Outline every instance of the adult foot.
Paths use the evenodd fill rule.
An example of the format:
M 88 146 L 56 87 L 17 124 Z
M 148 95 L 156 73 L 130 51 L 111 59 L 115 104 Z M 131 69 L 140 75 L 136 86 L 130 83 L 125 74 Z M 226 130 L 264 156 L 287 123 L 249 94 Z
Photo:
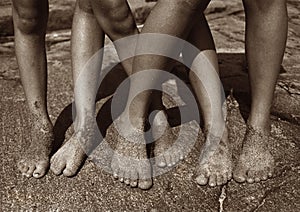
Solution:
M 76 130 L 76 131 L 68 141 L 53 155 L 50 162 L 51 164 L 50 168 L 53 173 L 57 175 L 63 174 L 64 176 L 69 177 L 76 175 L 83 163 L 87 157 L 87 153 L 89 153 L 94 148 L 97 143 L 97 138 L 96 134 L 97 130 L 97 125 L 92 120 L 81 126 L 80 130 Z
M 217 185 L 219 186 L 227 183 L 231 179 L 232 175 L 232 152 L 231 147 L 229 142 L 228 133 L 227 129 L 225 129 L 222 138 L 216 137 L 210 133 L 206 133 L 206 144 L 211 144 L 219 142 L 215 150 L 207 150 L 210 151 L 215 151 L 213 152 L 203 152 L 197 172 L 198 176 L 196 178 L 196 182 L 200 185 L 204 185 L 208 184 L 213 187 Z
M 27 177 L 41 178 L 45 175 L 49 167 L 49 156 L 51 152 L 54 139 L 53 132 L 53 127 L 51 123 L 48 119 L 44 120 L 39 118 L 40 117 L 36 117 L 31 120 L 32 122 L 31 131 L 31 141 L 29 147 L 25 151 L 21 158 L 17 164 L 18 169 Z
M 165 166 L 171 167 L 177 164 L 179 161 L 184 159 L 184 152 L 182 148 L 179 144 L 180 143 L 175 143 L 176 140 L 176 136 L 173 131 L 168 122 L 167 117 L 164 111 L 159 111 L 155 116 L 153 121 L 152 128 L 152 135 L 155 141 L 154 146 L 154 150 L 155 162 L 158 167 L 162 168 L 167 167 Z
M 144 127 L 141 129 L 126 129 L 129 125 L 128 123 L 126 124 L 119 119 L 118 119 L 107 129 L 107 134 L 105 139 L 108 141 L 117 139 L 117 143 L 116 147 L 111 163 L 111 167 L 114 177 L 124 183 L 133 187 L 138 187 L 144 190 L 149 189 L 152 185 L 151 171 L 151 167 L 150 162 L 147 156 L 146 143 L 144 136 Z M 121 128 L 121 131 L 116 130 Z M 118 128 L 115 127 L 118 126 Z
M 246 181 L 249 183 L 258 182 L 264 180 L 266 180 L 273 175 L 274 169 L 274 159 L 267 147 L 269 140 L 269 132 L 261 129 L 256 129 L 248 125 L 244 139 L 243 144 L 242 152 L 239 158 L 236 166 L 233 173 L 234 180 L 241 183 Z

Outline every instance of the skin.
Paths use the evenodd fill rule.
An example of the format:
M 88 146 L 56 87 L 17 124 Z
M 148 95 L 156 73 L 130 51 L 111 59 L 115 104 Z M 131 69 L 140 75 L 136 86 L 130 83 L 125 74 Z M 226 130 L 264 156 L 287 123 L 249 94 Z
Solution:
M 87 130 L 95 129 L 96 124 L 94 116 L 95 108 L 95 101 L 98 88 L 97 83 L 98 71 L 81 74 L 82 69 L 87 62 L 103 45 L 104 32 L 114 41 L 118 39 L 138 33 L 134 20 L 129 7 L 127 1 L 100 0 L 96 1 L 81 0 L 77 1 L 72 30 L 72 57 L 74 86 L 75 92 L 76 118 L 74 124 L 75 132 L 71 139 L 55 153 L 51 160 L 51 170 L 56 174 L 62 174 L 69 177 L 75 175 L 83 163 L 86 156 L 85 152 L 80 145 L 83 142 L 88 144 L 93 143 L 94 134 L 87 137 L 83 132 Z M 147 158 L 146 149 L 128 143 L 127 148 L 124 148 L 124 142 L 120 141 L 117 145 L 116 150 L 120 155 L 125 155 L 139 159 L 144 159 L 145 165 L 143 169 L 136 167 L 128 169 L 126 164 L 122 163 L 125 160 L 120 161 L 117 154 L 114 155 L 111 166 L 116 178 L 123 182 L 125 177 L 128 176 L 128 172 L 134 172 L 136 177 L 133 178 L 130 183 L 133 188 L 137 186 L 142 189 L 147 189 L 152 186 L 151 171 L 150 163 Z M 121 62 L 128 75 L 131 73 L 132 59 Z M 77 79 L 81 73 L 80 86 L 77 86 Z M 114 130 L 112 125 L 108 130 L 108 135 Z M 115 139 L 107 135 L 107 139 Z M 98 65 L 101 65 L 101 60 Z
M 195 24 L 188 38 L 189 42 L 201 50 L 200 54 L 205 56 L 209 61 L 211 65 L 210 66 L 200 63 L 196 60 L 192 63 L 191 70 L 189 75 L 191 84 L 196 96 L 201 109 L 200 113 L 202 113 L 204 122 L 204 128 L 206 143 L 216 143 L 218 148 L 206 162 L 201 156 L 200 162 L 197 168 L 197 173 L 196 182 L 201 185 L 209 184 L 211 186 L 222 185 L 231 179 L 232 167 L 232 156 L 231 147 L 228 136 L 228 132 L 226 124 L 224 120 L 224 116 L 222 108 L 223 104 L 221 91 L 222 87 L 219 77 L 218 61 L 214 43 L 210 30 L 204 15 L 202 14 L 198 16 L 198 20 Z M 185 49 L 182 54 L 185 58 Z M 202 152 L 206 147 L 204 144 Z M 207 73 L 211 73 L 208 77 Z
M 48 13 L 48 1 L 44 0 L 40 1 L 36 0 L 29 0 L 25 1 L 19 0 L 13 0 L 13 15 L 15 38 L 15 43 L 16 55 L 19 67 L 21 79 L 27 101 L 32 125 L 31 130 L 31 140 L 29 146 L 23 154 L 17 165 L 22 174 L 28 177 L 42 178 L 46 173 L 49 166 L 49 156 L 52 148 L 53 140 L 53 127 L 48 115 L 46 98 L 47 88 L 47 71 L 45 45 L 45 36 Z
M 251 91 L 251 109 L 247 124 L 247 131 L 245 135 L 242 152 L 237 165 L 233 173 L 234 179 L 238 182 L 246 182 L 251 183 L 265 180 L 273 175 L 274 167 L 274 159 L 267 147 L 268 146 L 270 131 L 270 112 L 276 83 L 283 57 L 287 38 L 287 9 L 285 0 L 274 0 L 261 1 L 257 0 L 253 1 L 248 0 L 244 0 L 244 5 L 246 13 L 246 50 L 249 72 Z
M 206 8 L 208 1 L 159 1 L 146 21 L 142 33 L 162 33 L 186 39 L 191 29 L 186 26 L 191 26 L 192 20 L 196 13 Z M 212 186 L 224 184 L 231 178 L 231 152 L 229 146 L 227 129 L 225 128 L 223 135 L 219 138 L 220 144 L 216 151 L 209 161 L 201 164 L 197 181 L 199 184 L 204 185 L 208 183 Z M 198 75 L 201 70 L 201 64 L 196 64 L 191 73 L 192 85 L 200 103 L 203 102 L 201 106 L 205 115 L 205 122 L 208 129 L 218 130 L 220 126 L 210 127 L 212 120 L 212 114 L 217 113 L 219 118 L 217 122 L 224 123 L 220 99 L 220 93 L 217 92 L 206 94 L 198 78 L 195 81 L 195 74 Z M 128 103 L 123 116 L 119 116 L 121 120 L 126 117 L 125 113 L 129 113 L 132 125 L 137 128 L 141 127 L 141 123 L 147 119 L 150 105 L 153 98 L 151 90 L 136 96 L 133 101 Z M 200 22 L 201 26 L 197 25 L 191 34 L 190 39 L 198 48 L 209 50 L 204 53 L 211 62 L 215 66 L 213 71 L 217 70 L 217 61 L 213 43 L 209 30 L 204 32 L 196 29 L 207 25 L 203 16 Z M 168 60 L 160 56 L 148 55 L 135 57 L 133 68 L 133 73 L 137 73 L 140 71 L 149 69 L 170 70 Z M 129 95 L 133 97 L 138 86 L 142 85 L 146 88 L 153 87 L 159 76 L 154 76 L 146 79 L 139 78 L 138 81 L 132 80 Z M 205 33 L 209 42 L 211 46 L 200 46 L 201 42 L 197 42 L 197 35 Z M 147 48 L 142 41 L 138 41 L 137 48 Z M 209 103 L 209 96 L 216 97 L 218 102 Z M 174 164 L 172 156 L 178 154 L 173 153 L 173 155 L 169 155 L 169 163 Z M 176 23 L 176 27 L 168 22 L 161 22 L 161 20 L 172 20 L 172 23 Z M 165 45 L 164 49 L 171 50 L 172 46 Z M 213 140 L 208 135 L 207 140 Z M 126 130 L 126 125 L 123 126 Z

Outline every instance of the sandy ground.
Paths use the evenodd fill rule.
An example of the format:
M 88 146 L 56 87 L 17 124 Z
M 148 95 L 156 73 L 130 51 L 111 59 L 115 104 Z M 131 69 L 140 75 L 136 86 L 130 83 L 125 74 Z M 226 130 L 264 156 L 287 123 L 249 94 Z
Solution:
M 291 211 L 300 211 L 300 164 L 299 160 L 300 150 L 300 121 L 300 76 L 299 72 L 300 50 L 300 27 L 299 23 L 300 7 L 298 0 L 288 1 L 289 19 L 289 36 L 283 65 L 276 89 L 274 105 L 272 112 L 272 131 L 273 138 L 270 144 L 276 160 L 276 168 L 274 178 L 265 182 L 250 185 L 246 184 L 239 184 L 233 181 L 224 186 L 215 188 L 201 187 L 196 184 L 193 176 L 199 153 L 200 146 L 203 141 L 202 133 L 198 134 L 199 141 L 186 159 L 165 175 L 154 178 L 154 187 L 148 191 L 141 191 L 137 189 L 132 189 L 114 180 L 111 176 L 88 159 L 76 177 L 72 178 L 58 177 L 49 172 L 46 177 L 39 180 L 24 178 L 16 168 L 15 162 L 30 139 L 30 134 L 25 96 L 22 89 L 14 52 L 11 31 L 9 3 L 4 0 L 0 9 L 0 42 L 0 125 L 0 154 L 1 158 L 0 181 L 0 193 L 1 197 L 0 208 L 3 211 L 34 210 L 43 211 L 154 211 Z M 208 18 L 218 49 L 222 80 L 227 94 L 232 88 L 234 96 L 239 102 L 240 110 L 234 109 L 229 111 L 228 115 L 230 130 L 235 149 L 235 158 L 245 129 L 245 124 L 241 114 L 247 115 L 249 104 L 249 86 L 244 54 L 244 15 L 241 2 L 236 0 L 231 1 L 227 0 L 222 2 L 216 0 L 208 11 Z M 47 36 L 47 45 L 49 76 L 48 106 L 50 115 L 55 127 L 56 141 L 62 141 L 69 138 L 72 131 L 72 115 L 71 106 L 73 93 L 72 89 L 70 57 L 70 23 L 73 5 L 73 1 L 61 1 L 50 0 L 51 6 L 49 34 Z M 99 106 L 104 105 L 97 115 L 104 129 L 111 121 L 107 114 L 107 98 L 100 101 Z M 114 49 L 108 49 L 108 58 L 104 62 L 104 66 L 108 66 L 115 58 Z M 112 82 L 118 82 L 119 76 L 123 76 L 121 68 L 116 68 L 111 77 Z M 182 66 L 178 66 L 175 71 L 183 80 L 187 77 Z M 200 128 L 191 120 L 187 120 L 183 125 L 188 125 L 191 131 Z M 133 8 L 145 5 L 139 1 L 131 1 Z M 168 84 L 171 90 L 177 88 L 172 84 Z M 64 11 L 65 19 L 58 19 Z M 170 107 L 172 106 L 165 98 L 165 103 Z

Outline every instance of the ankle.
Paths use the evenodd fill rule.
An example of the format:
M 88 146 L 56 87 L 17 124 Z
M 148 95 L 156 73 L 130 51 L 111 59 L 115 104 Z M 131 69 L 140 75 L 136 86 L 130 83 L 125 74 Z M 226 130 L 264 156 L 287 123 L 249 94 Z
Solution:
M 247 121 L 247 125 L 248 125 L 255 129 L 259 129 L 264 131 L 268 131 L 268 133 L 271 129 L 271 125 L 269 116 L 268 118 L 264 117 L 258 117 L 252 118 L 251 115 Z

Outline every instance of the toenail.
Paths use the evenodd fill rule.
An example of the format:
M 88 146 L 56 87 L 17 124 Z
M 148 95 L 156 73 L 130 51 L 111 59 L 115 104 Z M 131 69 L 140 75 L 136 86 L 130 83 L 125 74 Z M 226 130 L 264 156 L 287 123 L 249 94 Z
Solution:
M 247 179 L 248 183 L 253 183 L 255 181 L 251 178 Z

